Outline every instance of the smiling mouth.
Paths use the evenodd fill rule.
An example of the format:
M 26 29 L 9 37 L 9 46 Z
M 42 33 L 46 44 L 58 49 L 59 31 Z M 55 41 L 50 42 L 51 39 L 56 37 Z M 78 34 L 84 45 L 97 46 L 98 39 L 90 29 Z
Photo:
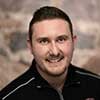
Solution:
M 46 61 L 48 61 L 50 63 L 56 63 L 61 61 L 64 57 L 59 57 L 61 58 L 54 58 L 46 59 Z

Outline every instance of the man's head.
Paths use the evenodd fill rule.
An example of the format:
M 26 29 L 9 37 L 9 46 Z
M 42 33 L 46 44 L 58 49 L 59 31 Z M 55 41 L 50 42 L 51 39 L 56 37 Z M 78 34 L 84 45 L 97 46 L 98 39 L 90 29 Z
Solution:
M 68 15 L 64 12 L 58 8 L 49 6 L 45 6 L 43 7 L 42 7 L 35 12 L 32 19 L 31 20 L 29 26 L 29 39 L 32 40 L 32 36 L 33 30 L 31 29 L 33 24 L 40 21 L 48 19 L 56 19 L 57 18 L 62 19 L 68 22 L 69 26 L 72 36 L 73 36 L 73 29 L 71 21 Z
M 72 26 L 71 22 L 69 18 L 64 12 L 57 8 L 53 7 L 43 7 L 36 11 L 30 23 L 29 30 L 29 42 L 30 49 L 34 57 L 36 62 L 37 62 L 37 68 L 40 73 L 45 76 L 49 75 L 50 76 L 60 76 L 65 74 L 66 70 L 68 67 L 71 61 L 73 53 L 74 48 L 74 44 L 75 36 L 73 36 L 72 27 Z

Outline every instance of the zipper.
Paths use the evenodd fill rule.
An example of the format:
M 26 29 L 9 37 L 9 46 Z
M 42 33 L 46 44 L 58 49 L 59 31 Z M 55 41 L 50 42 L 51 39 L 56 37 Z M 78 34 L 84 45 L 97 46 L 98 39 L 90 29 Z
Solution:
M 64 98 L 62 94 L 61 90 L 53 88 L 54 87 L 45 86 L 44 88 L 49 88 L 55 90 L 56 93 L 57 91 L 58 96 L 59 94 L 60 100 L 64 100 Z M 38 88 L 43 88 L 41 86 L 35 86 Z
M 56 89 L 57 93 L 59 94 L 60 100 L 64 100 L 64 98 L 61 91 L 58 89 Z

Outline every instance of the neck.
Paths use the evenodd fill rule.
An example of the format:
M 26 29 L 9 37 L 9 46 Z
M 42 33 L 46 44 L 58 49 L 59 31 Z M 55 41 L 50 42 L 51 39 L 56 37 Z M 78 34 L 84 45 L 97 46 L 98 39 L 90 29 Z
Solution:
M 62 75 L 58 76 L 53 76 L 43 72 L 42 70 L 41 72 L 41 68 L 40 70 L 38 66 L 37 69 L 40 74 L 51 86 L 57 90 L 58 90 L 62 91 L 65 81 L 67 73 L 67 69 Z
M 51 86 L 57 90 L 58 90 L 62 91 L 65 81 L 65 77 L 55 77 L 57 78 L 52 78 L 48 80 L 48 81 Z

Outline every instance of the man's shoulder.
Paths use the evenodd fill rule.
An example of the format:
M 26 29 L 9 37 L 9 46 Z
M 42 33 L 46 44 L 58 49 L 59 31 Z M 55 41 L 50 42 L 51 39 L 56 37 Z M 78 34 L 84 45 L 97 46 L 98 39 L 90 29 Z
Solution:
M 87 69 L 78 67 L 74 65 L 72 65 L 75 73 L 76 73 L 76 75 L 82 79 L 84 79 L 92 81 L 96 81 L 100 82 L 100 75 L 97 74 L 88 70 Z
M 82 91 L 87 94 L 91 94 L 92 95 L 93 94 L 98 96 L 99 98 L 100 96 L 99 97 L 100 91 L 100 76 L 99 75 L 92 72 L 83 68 L 78 67 L 76 66 L 72 66 L 72 68 L 74 71 L 74 80 L 76 80 L 76 81 L 81 88 Z
M 5 87 L 0 91 L 0 98 L 4 97 L 5 96 L 10 94 L 20 88 L 26 85 L 34 79 L 34 74 L 33 76 L 32 68 L 29 68 L 28 70 L 14 80 L 12 81 Z

